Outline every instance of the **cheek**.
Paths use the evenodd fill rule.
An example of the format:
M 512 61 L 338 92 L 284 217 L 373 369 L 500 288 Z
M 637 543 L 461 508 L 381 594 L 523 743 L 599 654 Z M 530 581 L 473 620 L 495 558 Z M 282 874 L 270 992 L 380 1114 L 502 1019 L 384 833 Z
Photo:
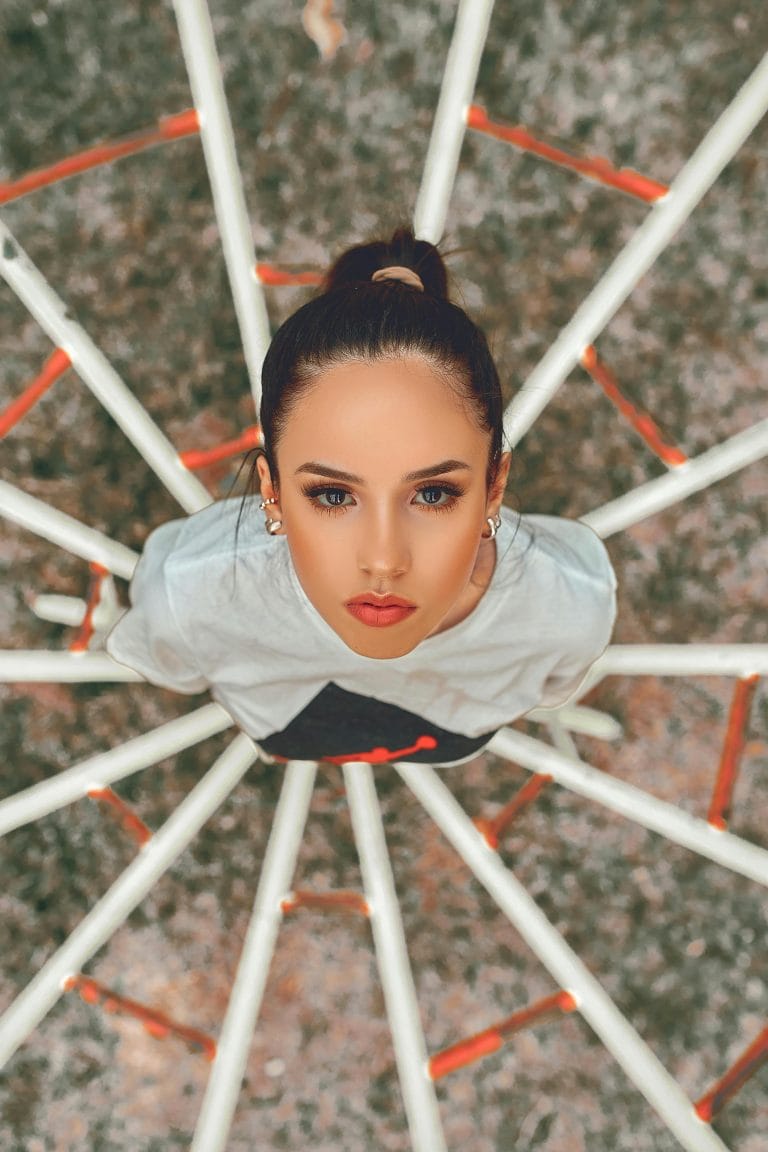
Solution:
M 300 516 L 293 515 L 289 522 L 288 543 L 294 568 L 303 587 L 317 589 L 328 586 L 345 567 L 345 553 L 343 549 L 333 546 L 329 538 L 331 534 L 324 517 L 302 508 Z
M 425 549 L 423 560 L 431 572 L 436 585 L 447 588 L 467 585 L 476 564 L 480 543 L 480 534 L 473 522 L 464 526 L 461 532 L 447 530 L 441 534 L 441 539 L 432 541 L 431 546 Z

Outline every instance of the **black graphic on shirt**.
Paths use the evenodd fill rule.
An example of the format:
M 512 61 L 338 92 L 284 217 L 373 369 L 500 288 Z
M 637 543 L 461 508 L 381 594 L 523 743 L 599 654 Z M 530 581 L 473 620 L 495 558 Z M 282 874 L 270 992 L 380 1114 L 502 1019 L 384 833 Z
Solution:
M 330 681 L 283 730 L 257 741 L 267 753 L 287 759 L 328 760 L 339 762 L 358 760 L 373 763 L 401 760 L 429 763 L 447 763 L 469 757 L 486 745 L 496 730 L 474 737 L 469 737 L 443 729 L 400 707 L 342 689 Z

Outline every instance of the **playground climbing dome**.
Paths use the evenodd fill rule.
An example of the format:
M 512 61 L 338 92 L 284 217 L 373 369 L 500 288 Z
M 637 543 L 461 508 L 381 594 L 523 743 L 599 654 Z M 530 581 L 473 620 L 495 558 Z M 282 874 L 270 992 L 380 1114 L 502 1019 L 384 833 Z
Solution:
M 763 243 L 768 71 L 761 6 L 702 6 L 693 23 L 666 9 L 472 2 L 338 6 L 235 5 L 179 0 L 175 6 L 128 4 L 105 19 L 95 5 L 10 5 L 3 11 L 2 255 L 4 589 L 1 1016 L 2 1140 L 8 1147 L 193 1148 L 287 1147 L 494 1148 L 757 1150 L 768 1126 L 764 884 L 768 878 L 765 674 L 765 361 L 768 350 L 768 260 Z M 413 211 L 419 234 L 444 241 L 468 306 L 490 334 L 509 386 L 508 434 L 516 447 L 515 501 L 525 509 L 582 517 L 606 538 L 622 584 L 618 629 L 580 704 L 503 732 L 482 761 L 440 773 L 410 766 L 264 765 L 217 707 L 138 684 L 99 647 L 149 529 L 227 493 L 241 453 L 253 445 L 259 364 L 270 329 L 301 300 L 335 250 Z

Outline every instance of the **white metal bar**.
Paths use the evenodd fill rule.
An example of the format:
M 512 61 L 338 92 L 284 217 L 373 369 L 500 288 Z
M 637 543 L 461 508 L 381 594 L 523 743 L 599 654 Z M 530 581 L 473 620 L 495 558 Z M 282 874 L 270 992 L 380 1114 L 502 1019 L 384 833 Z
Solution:
M 561 988 L 574 995 L 578 1009 L 631 1080 L 646 1097 L 687 1152 L 728 1152 L 711 1128 L 698 1117 L 691 1102 L 578 957 L 547 919 L 510 870 L 505 867 L 449 791 L 428 765 L 397 765 L 398 772 L 451 843 Z
M 558 719 L 553 719 L 548 722 L 546 726 L 551 738 L 553 746 L 564 755 L 575 760 L 579 760 L 580 758 L 577 746 L 569 730 Z
M 505 430 L 511 444 L 515 445 L 529 428 L 575 366 L 586 348 L 609 322 L 635 286 L 673 237 L 726 165 L 768 109 L 768 57 L 767 53 L 729 106 L 724 111 L 671 185 L 669 192 L 653 206 L 645 220 L 560 334 L 514 398 L 505 415 Z
M 76 627 L 82 624 L 88 612 L 88 604 L 83 598 L 66 595 L 42 593 L 27 598 L 27 606 L 38 618 L 63 625 Z M 100 579 L 97 599 L 91 609 L 91 622 L 96 636 L 105 635 L 126 610 L 120 607 L 114 582 L 110 574 Z
M 748 677 L 755 674 L 768 675 L 768 644 L 652 644 L 610 645 L 592 667 L 581 692 L 608 676 L 621 675 Z
M 229 279 L 233 295 L 256 412 L 259 412 L 261 367 L 270 339 L 269 321 L 263 290 L 256 273 L 256 259 L 250 223 L 236 154 L 235 145 L 210 16 L 205 0 L 174 0 L 174 8 L 192 93 L 200 124 L 200 132 Z
M 493 0 L 460 0 L 452 39 L 448 55 L 414 215 L 414 230 L 417 237 L 437 244 L 442 237 L 466 128 L 466 115 L 472 100 L 493 6 Z
M 35 615 L 40 619 L 69 626 L 80 626 L 87 612 L 87 604 L 85 600 L 79 597 L 55 594 L 40 594 L 28 601 L 28 606 Z
M 581 760 L 573 760 L 552 747 L 506 727 L 498 732 L 488 746 L 494 754 L 505 757 L 532 771 L 550 775 L 561 785 L 600 804 L 642 826 L 725 867 L 768 887 L 768 851 L 728 832 L 715 828 L 705 820 L 698 818 L 627 783 L 612 777 Z
M 83 524 L 67 514 L 53 508 L 45 502 L 24 492 L 7 482 L 0 480 L 0 515 L 26 528 L 90 562 L 101 564 L 113 573 L 130 579 L 138 560 L 138 554 L 126 546 L 111 539 L 104 534 Z
M 88 960 L 110 937 L 186 847 L 209 817 L 237 784 L 257 756 L 255 745 L 246 737 L 240 734 L 163 825 L 142 848 L 135 859 L 0 1018 L 0 1068 L 4 1065 L 61 996 L 66 979 L 79 971 Z
M 348 801 L 370 915 L 380 976 L 391 1029 L 401 1088 L 414 1152 L 445 1152 L 446 1148 L 433 1081 L 428 1075 L 428 1059 L 399 907 L 371 767 L 365 762 L 345 763 L 343 770 Z
M 0 273 L 54 343 L 67 353 L 77 374 L 91 390 L 186 512 L 198 511 L 212 502 L 211 496 L 200 482 L 183 464 L 176 451 L 83 328 L 71 318 L 65 305 L 32 262 L 5 225 L 0 220 Z
M 232 718 L 218 704 L 209 704 L 187 715 L 169 722 L 107 751 L 88 758 L 74 766 L 0 801 L 0 836 L 46 815 L 85 796 L 90 789 L 105 787 L 198 743 L 232 726 Z
M 538 723 L 549 724 L 554 722 L 569 732 L 581 733 L 603 740 L 617 740 L 623 736 L 622 726 L 609 714 L 581 705 L 566 704 L 553 709 L 537 708 L 526 713 L 526 719 Z
M 217 1050 L 195 1131 L 191 1152 L 221 1152 L 225 1147 L 247 1063 L 249 1047 L 261 1004 L 282 916 L 281 901 L 289 891 L 309 809 L 316 772 L 316 763 L 296 761 L 288 765 L 265 856 L 253 909 L 226 1015 L 217 1045 Z
M 764 419 L 745 430 L 736 434 L 664 475 L 649 481 L 579 518 L 601 537 L 605 538 L 679 502 L 686 497 L 722 479 L 768 455 L 768 419 Z
M 106 652 L 98 651 L 75 652 L 36 650 L 0 650 L 0 682 L 25 683 L 35 682 L 54 683 L 119 682 L 141 682 L 144 678 L 138 673 L 114 660 Z

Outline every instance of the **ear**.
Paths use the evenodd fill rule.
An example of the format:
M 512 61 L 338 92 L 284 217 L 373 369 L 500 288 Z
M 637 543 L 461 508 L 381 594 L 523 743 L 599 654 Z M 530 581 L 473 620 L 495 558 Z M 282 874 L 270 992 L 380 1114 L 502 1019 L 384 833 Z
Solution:
M 258 474 L 262 502 L 267 505 L 264 509 L 266 530 L 272 535 L 285 535 L 280 507 L 277 487 L 273 480 L 269 464 L 265 456 L 261 454 L 257 457 L 256 466 Z
M 276 499 L 278 495 L 277 489 L 273 481 L 269 464 L 264 454 L 260 454 L 257 459 L 256 466 L 259 479 L 259 485 L 262 499 Z
M 502 503 L 511 465 L 511 452 L 505 452 L 501 455 L 495 477 L 489 489 L 487 500 L 487 511 L 489 515 L 497 514 Z

